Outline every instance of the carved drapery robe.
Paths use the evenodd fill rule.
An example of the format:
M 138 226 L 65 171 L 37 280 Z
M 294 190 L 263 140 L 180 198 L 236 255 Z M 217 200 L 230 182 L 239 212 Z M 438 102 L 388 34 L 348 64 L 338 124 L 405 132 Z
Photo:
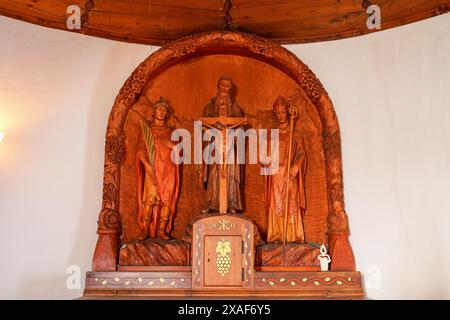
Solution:
M 303 138 L 297 130 L 293 131 L 291 158 L 291 168 L 296 165 L 299 169 L 295 178 L 291 179 L 287 171 L 288 167 L 289 147 L 289 129 L 280 129 L 279 136 L 279 168 L 276 174 L 265 176 L 265 203 L 268 214 L 268 219 L 267 242 L 272 243 L 283 242 L 284 224 L 284 220 L 286 205 L 287 180 L 289 177 L 289 210 L 287 216 L 287 229 L 286 242 L 305 242 L 303 223 L 303 218 L 306 207 L 305 186 L 305 180 L 306 166 L 307 162 L 304 147 Z
M 154 165 L 152 170 L 147 170 L 141 161 L 138 156 L 136 162 L 138 182 L 138 220 L 141 228 L 145 228 L 141 224 L 144 208 L 146 206 L 158 205 L 167 207 L 169 210 L 169 217 L 165 232 L 170 233 L 171 229 L 172 231 L 177 201 L 180 187 L 179 166 L 173 163 L 171 156 L 172 150 L 161 143 L 165 140 L 170 140 L 172 131 L 172 128 L 165 126 L 152 126 L 151 130 L 155 143 L 155 148 Z M 148 162 L 148 153 L 143 149 L 139 151 L 141 155 L 145 155 L 145 158 Z
M 236 159 L 237 155 L 236 148 L 234 145 L 235 150 L 235 164 L 227 164 L 227 185 L 228 193 L 227 197 L 228 209 L 233 210 L 242 210 L 241 189 L 240 189 L 243 173 L 241 169 L 241 165 L 236 164 Z M 219 199 L 220 189 L 219 189 L 221 165 L 214 163 L 207 166 L 206 172 L 204 177 L 204 181 L 207 185 L 207 193 L 206 208 L 210 210 L 219 211 Z M 215 96 L 205 107 L 203 113 L 203 117 L 219 117 L 219 110 L 215 103 Z M 245 114 L 237 102 L 233 101 L 227 112 L 227 117 L 243 117 Z

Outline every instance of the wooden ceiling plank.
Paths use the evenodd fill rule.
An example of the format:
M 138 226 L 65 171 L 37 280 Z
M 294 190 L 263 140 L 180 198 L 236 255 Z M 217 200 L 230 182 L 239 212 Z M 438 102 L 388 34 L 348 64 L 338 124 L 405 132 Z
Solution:
M 110 0 L 106 1 L 94 0 L 94 6 L 81 30 L 76 32 L 128 42 L 151 44 L 159 44 L 196 32 L 216 30 L 223 17 L 223 0 Z M 362 6 L 362 1 L 354 0 L 233 0 L 232 17 L 239 30 L 260 35 L 281 44 L 322 41 L 375 32 L 366 28 L 367 14 Z M 87 0 L 15 0 L 0 0 L 0 14 L 39 25 L 63 30 L 67 30 L 66 23 L 68 5 L 75 4 L 79 5 L 84 13 Z M 378 0 L 377 4 L 382 8 L 382 30 L 428 18 L 448 11 L 450 7 L 450 0 Z
M 107 1 L 97 1 L 95 4 L 95 9 L 98 10 L 114 11 L 139 13 L 140 12 L 148 12 L 154 10 L 154 8 L 167 8 L 180 11 L 203 12 L 219 12 L 223 6 L 220 0 L 214 2 L 220 5 L 209 6 L 204 6 L 211 1 L 173 1 L 175 0 L 163 1 L 147 0 L 143 1 L 129 0 L 111 0 Z M 192 5 L 194 2 L 198 4 L 196 6 Z
M 66 13 L 67 7 L 64 8 L 64 10 L 55 10 L 54 6 L 50 11 L 48 6 L 42 6 L 42 3 L 35 3 L 32 1 L 18 1 L 2 0 L 0 3 L 0 12 L 9 12 L 20 16 L 29 17 L 35 17 L 41 19 L 58 20 L 62 20 L 66 21 L 64 17 Z

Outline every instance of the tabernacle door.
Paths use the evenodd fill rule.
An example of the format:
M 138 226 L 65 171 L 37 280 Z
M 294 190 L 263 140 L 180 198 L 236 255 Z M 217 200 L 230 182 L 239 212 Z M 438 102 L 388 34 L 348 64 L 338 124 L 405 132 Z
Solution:
M 242 287 L 243 280 L 242 257 L 243 245 L 241 236 L 204 236 L 204 260 L 205 269 L 204 272 L 204 286 L 225 286 Z
M 216 288 L 221 287 L 248 288 L 253 287 L 254 261 L 253 228 L 253 222 L 239 217 L 227 215 L 220 215 L 201 219 L 194 223 L 193 228 L 193 237 L 192 282 L 193 288 Z

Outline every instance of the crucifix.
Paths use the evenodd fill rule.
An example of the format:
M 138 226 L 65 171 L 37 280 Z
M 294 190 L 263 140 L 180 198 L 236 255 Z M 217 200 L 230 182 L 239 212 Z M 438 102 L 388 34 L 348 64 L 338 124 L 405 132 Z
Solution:
M 219 210 L 220 214 L 227 214 L 228 210 L 228 178 L 227 170 L 228 162 L 227 138 L 227 130 L 235 128 L 246 123 L 247 119 L 244 117 L 227 117 L 221 114 L 219 117 L 205 117 L 199 118 L 203 125 L 211 129 L 215 129 L 220 131 L 222 139 L 221 138 L 220 153 L 222 157 L 220 165 L 219 186 Z M 234 142 L 232 145 L 234 148 Z

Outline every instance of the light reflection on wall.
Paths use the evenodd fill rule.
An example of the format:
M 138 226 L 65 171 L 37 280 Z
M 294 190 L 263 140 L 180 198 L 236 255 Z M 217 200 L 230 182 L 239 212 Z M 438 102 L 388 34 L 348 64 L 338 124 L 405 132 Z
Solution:
M 19 122 L 20 109 L 21 111 L 20 105 L 13 99 L 8 98 L 3 95 L 3 92 L 0 92 L 0 169 L 11 168 L 17 158 L 18 154 L 17 153 L 19 146 L 17 142 L 17 134 L 21 128 L 26 126 L 24 122 Z

